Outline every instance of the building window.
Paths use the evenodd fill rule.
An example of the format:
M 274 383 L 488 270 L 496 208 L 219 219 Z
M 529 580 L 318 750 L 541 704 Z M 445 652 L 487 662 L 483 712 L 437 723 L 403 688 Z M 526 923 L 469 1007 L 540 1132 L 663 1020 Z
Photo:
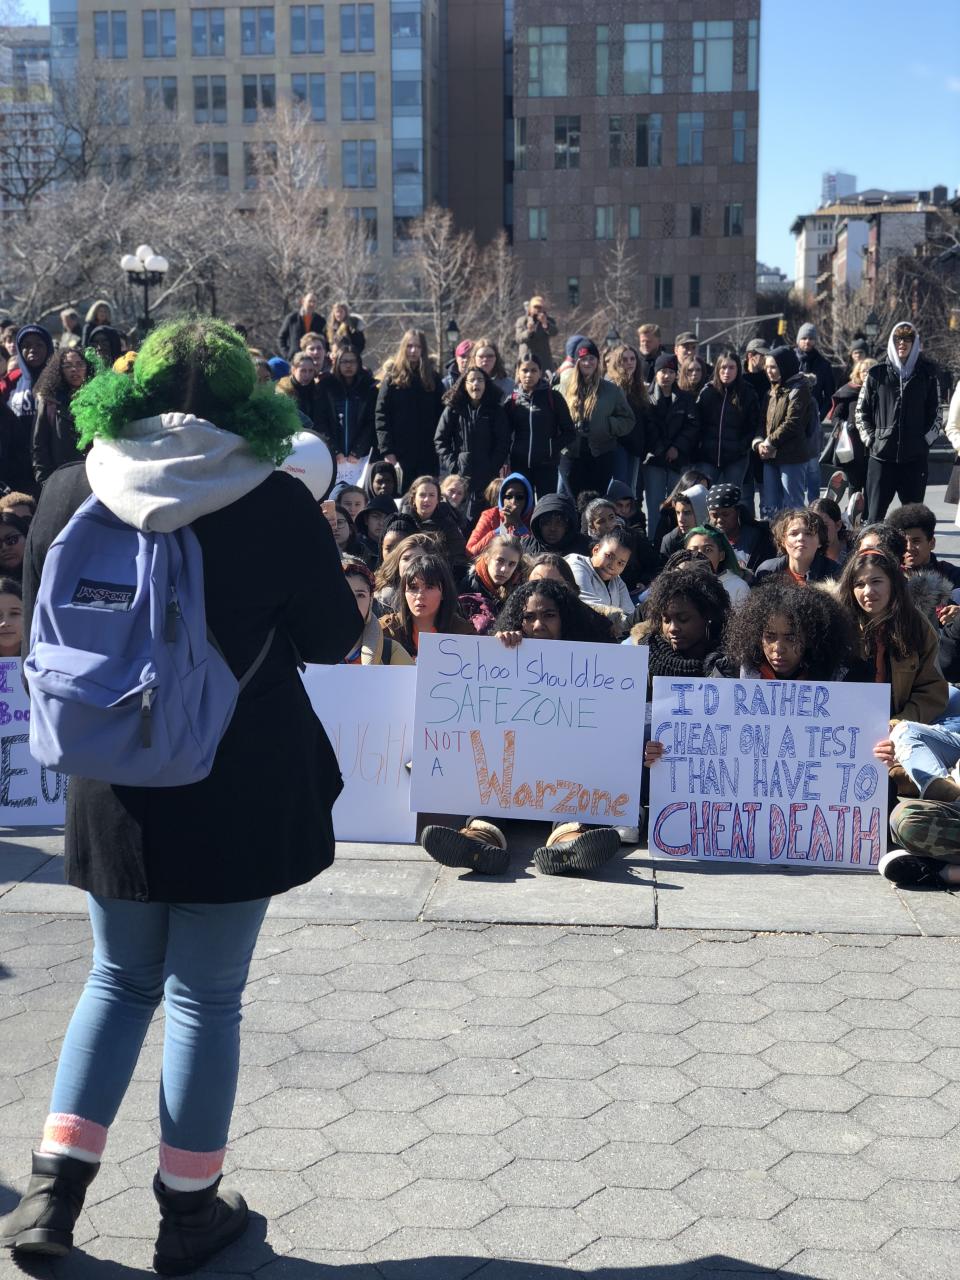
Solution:
M 275 55 L 275 31 L 274 8 L 272 7 L 241 8 L 241 51 L 244 56 L 263 55 Z
M 341 117 L 342 121 L 373 120 L 376 116 L 376 106 L 375 95 L 376 91 L 375 74 L 371 72 L 357 73 L 341 73 Z
M 557 116 L 555 122 L 554 169 L 579 169 L 580 151 L 580 116 Z
M 199 143 L 195 147 L 195 156 L 198 167 L 208 176 L 214 189 L 224 191 L 229 189 L 229 165 L 228 146 L 225 141 Z
M 733 111 L 732 158 L 733 163 L 745 163 L 746 157 L 746 111 Z
M 567 95 L 567 26 L 537 26 L 528 28 L 528 96 L 533 97 L 558 97 Z
M 242 76 L 243 123 L 254 123 L 258 121 L 260 111 L 269 114 L 275 110 L 276 103 L 275 75 L 246 75 Z
M 733 87 L 733 41 L 734 25 L 732 21 L 699 21 L 693 23 L 693 71 L 691 86 L 692 92 L 731 92 Z
M 609 240 L 614 238 L 614 206 L 609 205 L 595 207 L 595 239 L 600 240 Z
M 743 236 L 743 206 L 739 203 L 733 203 L 724 206 L 724 236 Z
M 260 144 L 245 143 L 243 145 L 244 173 L 244 190 L 254 190 L 258 188 L 260 178 L 276 171 L 277 163 L 277 143 L 268 142 Z
M 702 235 L 702 205 L 690 205 L 689 235 L 692 237 L 698 237 Z
M 609 116 L 608 121 L 608 162 L 610 168 L 620 168 L 625 162 L 626 140 L 622 116 Z
M 225 55 L 225 25 L 223 8 L 201 8 L 191 10 L 191 45 L 192 55 L 196 57 L 216 57 Z
M 421 71 L 399 71 L 395 70 L 392 75 L 392 109 L 394 117 L 401 116 L 421 116 L 423 101 L 423 79 Z M 371 86 L 371 104 L 373 100 L 373 90 Z
M 349 4 L 340 6 L 340 53 L 373 52 L 375 47 L 374 4 Z
M 127 59 L 127 11 L 95 11 L 93 15 L 94 31 L 94 56 L 98 59 Z
M 689 276 L 689 284 L 688 305 L 691 307 L 699 307 L 701 304 L 700 290 L 701 278 L 698 274 Z
M 636 167 L 661 167 L 663 154 L 662 116 L 658 114 L 638 115 L 636 125 Z
M 579 277 L 570 276 L 567 281 L 567 289 L 568 305 L 574 308 L 580 305 L 580 286 Z
M 525 117 L 514 117 L 514 170 L 521 171 L 526 169 L 527 121 Z
M 548 237 L 548 210 L 544 207 L 530 207 L 528 211 L 528 239 L 546 241 Z
M 217 75 L 211 77 L 201 76 L 193 78 L 194 100 L 194 123 L 227 123 L 226 90 L 226 77 Z
M 658 94 L 663 92 L 663 41 L 664 23 L 626 23 L 624 30 L 623 94 Z
M 293 55 L 310 53 L 321 54 L 325 53 L 325 40 L 324 9 L 323 5 L 293 5 L 290 11 L 290 23 L 291 51 Z
M 391 12 L 391 43 L 393 48 L 419 48 L 422 43 L 422 26 L 421 15 L 419 11 L 404 11 Z
M 342 184 L 344 188 L 353 189 L 357 188 L 376 189 L 376 142 L 372 140 L 348 140 L 341 143 L 341 160 Z
M 293 103 L 305 108 L 309 107 L 310 117 L 315 122 L 326 121 L 326 106 L 325 75 L 321 73 L 301 74 L 292 74 L 291 85 Z
M 747 90 L 754 91 L 758 88 L 759 19 L 748 19 L 747 55 Z
M 640 206 L 635 205 L 628 208 L 628 234 L 629 238 L 634 239 L 640 238 L 641 234 L 641 210 Z
M 605 25 L 597 26 L 596 45 L 596 96 L 607 96 L 609 92 L 609 27 Z
M 677 165 L 699 165 L 703 163 L 703 138 L 704 118 L 703 113 L 679 113 L 677 119 Z
M 170 180 L 179 176 L 180 168 L 180 152 L 179 145 L 175 143 L 149 144 L 144 151 L 146 185 L 151 188 L 157 188 Z
M 654 309 L 670 309 L 673 305 L 673 277 L 656 275 L 654 279 Z
M 165 57 L 170 58 L 176 57 L 176 14 L 174 9 L 154 10 L 142 11 L 143 58 Z
M 178 103 L 177 76 L 157 77 L 144 77 L 144 109 L 146 114 L 155 115 L 163 111 L 176 115 Z
M 372 253 L 376 253 L 378 248 L 378 211 L 375 207 L 354 208 L 347 209 L 347 213 L 351 220 L 360 226 L 362 230 L 367 250 Z

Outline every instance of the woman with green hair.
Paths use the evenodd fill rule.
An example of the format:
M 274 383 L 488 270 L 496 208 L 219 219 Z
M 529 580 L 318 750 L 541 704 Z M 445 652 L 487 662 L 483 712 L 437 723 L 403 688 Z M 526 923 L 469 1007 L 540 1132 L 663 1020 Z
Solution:
M 162 1214 L 153 1265 L 162 1275 L 190 1272 L 243 1232 L 248 1209 L 238 1192 L 218 1190 L 238 1075 L 240 1006 L 251 956 L 270 897 L 310 880 L 333 861 L 331 808 L 342 786 L 336 758 L 299 679 L 298 662 L 338 663 L 359 638 L 362 622 L 322 510 L 301 481 L 277 470 L 299 425 L 293 403 L 258 384 L 253 362 L 236 331 L 212 319 L 180 319 L 148 336 L 129 376 L 103 370 L 71 400 L 81 446 L 92 445 L 86 460 L 58 468 L 45 484 L 23 568 L 26 635 L 47 550 L 91 491 L 114 515 L 142 531 L 171 532 L 190 524 L 202 550 L 207 621 L 231 669 L 238 676 L 249 668 L 273 628 L 276 637 L 236 706 L 208 777 L 192 785 L 162 788 L 121 787 L 76 776 L 70 781 L 65 833 L 65 878 L 87 892 L 94 939 L 93 967 L 64 1039 L 42 1141 L 33 1155 L 33 1174 L 18 1208 L 0 1222 L 0 1245 L 22 1252 L 63 1255 L 134 1069 L 154 1011 L 162 999 L 166 1013 L 160 1099 L 159 1167 L 153 1186 Z
M 749 595 L 750 589 L 746 573 L 737 558 L 731 543 L 721 530 L 709 523 L 691 528 L 684 537 L 683 546 L 688 549 L 701 551 L 707 556 L 721 584 L 726 590 L 731 602 L 735 606 Z

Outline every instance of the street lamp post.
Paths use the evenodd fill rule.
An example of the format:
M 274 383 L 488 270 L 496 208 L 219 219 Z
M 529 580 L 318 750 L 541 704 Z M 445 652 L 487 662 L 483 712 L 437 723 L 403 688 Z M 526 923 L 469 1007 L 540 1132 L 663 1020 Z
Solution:
M 459 341 L 460 331 L 455 318 L 451 317 L 448 322 L 446 330 L 446 337 L 452 358 L 456 356 L 456 347 Z
M 612 324 L 605 338 L 605 347 L 609 352 L 621 342 L 621 336 L 615 325 Z
M 140 324 L 141 338 L 145 337 L 152 324 L 149 307 L 149 290 L 151 286 L 158 286 L 163 283 L 169 268 L 168 260 L 157 254 L 147 243 L 137 247 L 136 254 L 124 254 L 120 261 L 121 269 L 125 271 L 129 284 L 143 288 L 143 314 Z
M 875 349 L 876 340 L 879 332 L 879 321 L 875 311 L 871 310 L 865 320 L 863 328 L 864 334 L 867 340 L 872 354 Z

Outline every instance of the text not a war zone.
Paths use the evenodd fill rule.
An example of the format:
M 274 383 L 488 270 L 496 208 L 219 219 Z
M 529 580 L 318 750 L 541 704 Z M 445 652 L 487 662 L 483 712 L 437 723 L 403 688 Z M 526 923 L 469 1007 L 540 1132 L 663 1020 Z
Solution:
M 887 731 L 887 686 L 873 686 L 868 707 L 856 685 L 793 681 L 678 681 L 659 678 L 654 683 L 652 737 L 663 744 L 664 754 L 651 773 L 650 851 L 676 857 L 816 864 L 862 868 L 875 866 L 886 845 L 886 776 L 872 759 L 872 747 Z

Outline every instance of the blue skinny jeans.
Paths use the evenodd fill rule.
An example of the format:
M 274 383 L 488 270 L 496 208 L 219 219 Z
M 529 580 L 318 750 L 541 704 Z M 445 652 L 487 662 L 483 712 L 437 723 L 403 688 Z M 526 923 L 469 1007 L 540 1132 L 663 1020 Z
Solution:
M 241 1001 L 251 958 L 269 899 L 223 904 L 166 904 L 107 899 L 88 894 L 88 907 L 94 935 L 93 966 L 69 1025 L 59 1059 L 50 1108 L 51 1112 L 78 1116 L 108 1128 L 113 1121 L 132 1077 L 153 1013 L 163 999 L 166 1014 L 160 1092 L 161 1139 L 170 1146 L 193 1152 L 213 1152 L 225 1147 L 235 1098 L 239 1064 Z

